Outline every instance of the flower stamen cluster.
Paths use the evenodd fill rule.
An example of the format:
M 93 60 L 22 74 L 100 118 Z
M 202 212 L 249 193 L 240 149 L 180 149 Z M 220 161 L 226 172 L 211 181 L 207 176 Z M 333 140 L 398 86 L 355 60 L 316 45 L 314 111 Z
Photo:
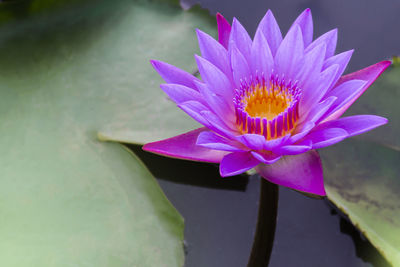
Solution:
M 298 106 L 301 95 L 301 91 L 294 82 L 285 82 L 284 78 L 279 79 L 276 75 L 272 75 L 268 80 L 263 77 L 264 76 L 252 78 L 248 81 L 242 81 L 240 88 L 235 90 L 234 102 L 236 117 L 236 122 L 242 134 L 250 133 L 263 135 L 266 140 L 276 139 L 286 135 L 294 129 L 299 118 Z

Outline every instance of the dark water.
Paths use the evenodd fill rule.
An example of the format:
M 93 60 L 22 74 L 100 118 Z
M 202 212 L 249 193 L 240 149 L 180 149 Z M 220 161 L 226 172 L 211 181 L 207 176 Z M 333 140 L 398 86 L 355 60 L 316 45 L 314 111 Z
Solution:
M 185 219 L 186 259 L 186 267 L 227 267 L 246 266 L 250 253 L 257 216 L 259 185 L 259 179 L 256 175 L 248 179 L 243 176 L 228 178 L 220 178 L 216 166 L 163 158 L 141 152 L 137 147 L 133 147 L 157 177 L 166 194 Z M 307 0 L 256 1 L 232 0 L 198 0 L 204 8 L 208 8 L 212 14 L 219 12 L 223 14 L 230 20 L 235 15 L 252 35 L 259 21 L 268 9 L 272 9 L 283 32 L 287 30 L 298 14 L 307 7 L 311 8 L 314 20 L 314 36 L 318 36 L 331 29 L 338 28 L 339 32 L 337 52 L 356 49 L 347 71 L 352 71 L 362 68 L 400 53 L 400 33 L 399 26 L 400 2 L 396 0 L 343 0 L 337 1 L 321 0 L 317 1 Z M 388 266 L 386 262 L 367 240 L 325 200 L 310 199 L 288 189 L 280 188 L 280 194 L 276 235 L 271 257 L 270 266 L 276 267 L 307 266 L 343 267 Z M 186 2 L 194 3 L 198 1 L 191 0 Z

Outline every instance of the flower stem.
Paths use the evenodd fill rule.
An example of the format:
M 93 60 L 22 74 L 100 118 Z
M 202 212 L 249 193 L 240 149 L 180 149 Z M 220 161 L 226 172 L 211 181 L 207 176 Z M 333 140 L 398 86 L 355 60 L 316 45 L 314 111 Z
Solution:
M 271 183 L 265 179 L 261 177 L 261 185 L 260 194 L 258 215 L 258 219 L 251 253 L 247 267 L 264 267 L 268 266 L 269 261 L 272 250 L 275 232 L 276 224 L 278 201 L 278 185 Z

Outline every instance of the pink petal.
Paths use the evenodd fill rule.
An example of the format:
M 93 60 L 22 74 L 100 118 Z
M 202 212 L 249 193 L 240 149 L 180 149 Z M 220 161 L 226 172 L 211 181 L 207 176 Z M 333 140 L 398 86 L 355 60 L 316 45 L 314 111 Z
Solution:
M 196 144 L 203 147 L 216 150 L 220 150 L 234 152 L 243 152 L 247 150 L 244 146 L 243 149 L 239 148 L 241 144 L 228 139 L 222 137 L 210 131 L 204 131 L 199 134 Z
M 218 33 L 218 39 L 219 43 L 225 47 L 226 50 L 228 48 L 229 38 L 231 30 L 231 27 L 228 21 L 219 13 L 217 13 L 216 17 L 217 21 Z
M 236 139 L 247 147 L 252 150 L 263 150 L 266 142 L 265 137 L 261 135 L 255 134 L 246 134 L 238 136 L 237 135 Z
M 317 126 L 316 129 L 330 128 L 332 127 L 344 129 L 348 133 L 349 137 L 364 133 L 382 125 L 386 124 L 388 121 L 387 119 L 379 116 L 371 115 L 355 115 L 357 116 L 352 116 L 340 118 L 336 120 L 327 121 Z
M 164 62 L 156 60 L 151 60 L 150 62 L 154 68 L 164 80 L 168 83 L 180 84 L 194 89 L 196 88 L 194 82 L 197 78 L 187 72 L 180 69 L 174 66 Z
M 391 65 L 391 61 L 383 61 L 353 73 L 344 76 L 340 78 L 336 85 L 336 87 L 345 82 L 350 80 L 357 79 L 363 80 L 367 82 L 361 90 L 351 99 L 343 106 L 328 117 L 324 121 L 333 120 L 339 118 L 365 91 L 383 72 L 387 67 Z
M 227 155 L 223 157 L 222 161 L 220 163 L 220 175 L 223 177 L 232 176 L 240 174 L 258 165 L 260 162 L 252 156 L 250 152 L 235 152 Z
M 269 9 L 266 14 L 260 22 L 257 31 L 261 31 L 263 34 L 268 43 L 272 55 L 275 56 L 276 53 L 282 41 L 282 35 L 277 22 L 273 14 Z
M 312 42 L 313 36 L 313 24 L 311 10 L 308 8 L 300 14 L 294 22 L 292 26 L 290 27 L 292 27 L 296 24 L 300 26 L 303 35 L 304 47 L 306 47 Z
M 178 105 L 179 109 L 180 108 L 191 117 L 195 120 L 201 124 L 205 126 L 209 126 L 209 122 L 202 116 L 201 112 L 209 109 L 207 107 L 199 102 L 197 101 L 187 101 L 179 104 Z
M 323 182 L 323 171 L 320 159 L 318 153 L 313 150 L 302 154 L 282 157 L 279 161 L 271 165 L 261 164 L 256 167 L 257 172 L 263 177 L 269 181 L 276 184 L 291 188 L 296 190 L 323 196 L 326 195 Z
M 206 162 L 219 163 L 222 159 L 227 153 L 222 151 L 213 150 L 202 147 L 196 145 L 197 138 L 200 133 L 209 130 L 206 128 L 200 128 L 168 139 L 159 141 L 146 144 L 143 146 L 143 150 L 162 155 L 169 157 L 189 160 Z

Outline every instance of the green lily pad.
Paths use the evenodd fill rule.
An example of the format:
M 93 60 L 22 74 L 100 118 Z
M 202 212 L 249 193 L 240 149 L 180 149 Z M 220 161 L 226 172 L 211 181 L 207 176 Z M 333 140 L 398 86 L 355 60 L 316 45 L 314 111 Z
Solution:
M 137 102 L 136 89 L 145 78 L 146 66 L 135 60 L 137 54 L 153 55 L 154 51 L 149 48 L 158 45 L 163 52 L 168 53 L 162 41 L 167 34 L 161 26 L 179 25 L 183 28 L 192 15 L 186 15 L 175 3 L 156 1 L 102 1 L 83 2 L 52 12 L 38 15 L 28 15 L 0 27 L 0 144 L 2 152 L 0 156 L 0 266 L 182 266 L 184 258 L 183 247 L 183 220 L 163 194 L 156 181 L 139 160 L 128 150 L 119 144 L 98 142 L 97 129 L 112 122 L 130 118 L 139 104 L 148 105 L 145 101 Z M 140 88 L 148 89 L 149 81 Z
M 361 231 L 382 254 L 394 266 L 400 262 L 400 167 L 400 152 L 373 142 L 354 140 L 347 140 L 337 145 L 320 150 L 323 163 L 327 196 L 333 203 L 347 215 L 354 225 L 358 227 Z
M 160 8 L 150 15 L 138 13 L 135 21 L 140 22 L 140 27 L 130 26 L 135 28 L 127 39 L 122 42 L 117 43 L 115 48 L 124 60 L 118 61 L 121 66 L 113 71 L 116 79 L 112 80 L 109 85 L 128 94 L 133 90 L 135 94 L 135 98 L 129 97 L 124 108 L 126 112 L 121 112 L 119 116 L 99 130 L 99 139 L 104 140 L 138 144 L 142 144 L 171 137 L 201 126 L 177 107 L 158 86 L 164 82 L 151 66 L 148 59 L 155 59 L 167 62 L 194 74 L 198 71 L 193 55 L 199 53 L 195 29 L 198 28 L 212 35 L 216 35 L 216 25 L 215 18 L 211 16 L 205 11 L 196 6 L 187 11 Z M 145 34 L 147 37 L 142 41 L 136 41 L 142 39 Z M 146 32 L 152 32 L 152 35 L 147 35 Z M 137 63 L 132 66 L 132 62 Z M 105 82 L 103 78 L 101 82 Z

